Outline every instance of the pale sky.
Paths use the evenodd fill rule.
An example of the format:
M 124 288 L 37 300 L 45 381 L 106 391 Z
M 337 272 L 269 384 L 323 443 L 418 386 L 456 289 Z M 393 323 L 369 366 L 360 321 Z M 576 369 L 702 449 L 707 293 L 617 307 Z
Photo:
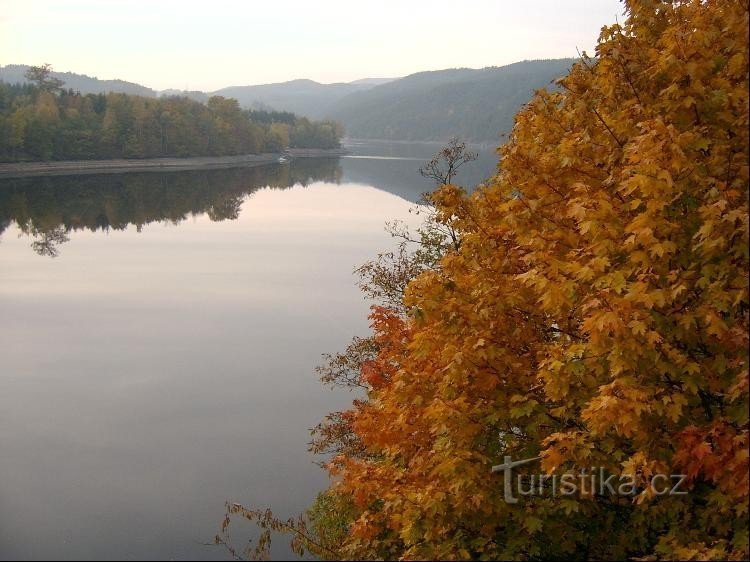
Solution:
M 273 2 L 214 0 L 200 2 L 189 0 L 0 0 L 0 65 L 51 63 L 55 70 L 76 72 L 105 79 L 121 78 L 156 89 L 177 88 L 209 91 L 232 85 L 248 85 L 307 78 L 326 83 L 370 77 L 397 77 L 420 71 L 459 67 L 499 66 L 526 59 L 576 57 L 576 49 L 593 51 L 601 26 L 623 20 L 623 5 L 617 0 L 411 0 L 366 2 L 353 0 L 290 0 Z

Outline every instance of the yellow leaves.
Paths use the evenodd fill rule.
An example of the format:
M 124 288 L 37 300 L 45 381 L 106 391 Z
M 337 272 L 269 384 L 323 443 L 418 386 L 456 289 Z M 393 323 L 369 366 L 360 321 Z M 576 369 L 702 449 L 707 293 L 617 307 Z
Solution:
M 732 540 L 720 514 L 741 512 L 738 498 L 746 500 L 748 367 L 747 197 L 748 191 L 747 76 L 733 77 L 731 67 L 747 59 L 747 43 L 736 39 L 747 12 L 739 3 L 715 0 L 708 2 L 666 3 L 628 3 L 635 16 L 620 32 L 607 30 L 596 61 L 573 69 L 560 92 L 541 94 L 521 112 L 509 142 L 503 147 L 499 174 L 468 198 L 456 186 L 446 186 L 434 198 L 439 215 L 461 225 L 461 248 L 442 259 L 438 270 L 420 276 L 409 285 L 409 304 L 423 313 L 405 319 L 377 310 L 373 324 L 381 349 L 372 369 L 386 375 L 364 405 L 355 409 L 353 426 L 369 455 L 344 465 L 339 476 L 366 516 L 369 543 L 348 552 L 366 557 L 458 558 L 462 556 L 564 558 L 581 553 L 580 531 L 593 559 L 647 557 L 679 537 L 685 525 L 707 545 Z M 645 478 L 660 471 L 685 470 L 698 485 L 689 496 L 663 501 L 649 491 L 640 496 L 637 510 L 625 500 L 615 508 L 598 497 L 528 500 L 521 510 L 504 504 L 499 483 L 488 472 L 488 466 L 507 454 L 516 459 L 540 457 L 544 472 L 603 466 Z M 664 530 L 664 540 L 643 534 L 644 527 Z M 544 543 L 529 538 L 541 529 L 552 538 Z M 709 37 L 718 44 L 712 53 L 701 47 Z M 503 529 L 503 549 L 496 544 L 498 529 Z M 689 29 L 700 29 L 703 36 L 695 39 Z
M 674 185 L 673 177 L 669 170 L 662 169 L 657 172 L 656 177 L 658 181 L 664 182 L 667 188 L 671 189 Z
M 671 294 L 671 291 L 666 291 L 663 289 L 657 289 L 653 288 L 648 284 L 642 281 L 636 281 L 629 286 L 628 292 L 625 296 L 625 300 L 635 305 L 643 306 L 647 310 L 664 307 L 667 302 L 667 295 Z
M 671 300 L 674 301 L 680 298 L 680 296 L 688 291 L 687 287 L 684 283 L 680 283 L 671 289 Z
M 614 271 L 609 274 L 605 280 L 608 287 L 612 289 L 615 293 L 619 295 L 626 291 L 628 284 L 625 274 L 621 271 Z M 606 286 L 603 282 L 600 286 Z
M 647 331 L 647 326 L 643 321 L 639 320 L 631 320 L 628 324 L 628 326 L 632 331 L 634 335 L 644 335 Z
M 724 320 L 713 310 L 707 310 L 703 319 L 705 323 L 705 329 L 707 334 L 719 337 L 723 336 L 727 330 L 727 326 Z
M 550 447 L 542 452 L 541 464 L 543 469 L 547 474 L 551 474 L 556 471 L 563 463 L 566 460 L 562 453 L 558 447 Z
M 39 93 L 34 110 L 35 110 L 36 117 L 45 122 L 52 123 L 59 121 L 60 116 L 57 101 L 55 95 L 47 91 Z
M 607 270 L 610 266 L 610 259 L 606 256 L 598 256 L 588 261 L 589 266 L 594 272 L 601 273 Z
M 572 431 L 560 432 L 553 433 L 543 440 L 542 445 L 545 447 L 541 454 L 541 462 L 543 470 L 548 474 L 551 474 L 557 470 L 565 463 L 577 464 L 579 466 L 586 466 L 590 460 L 592 454 L 593 446 L 582 432 Z
M 515 404 L 509 409 L 509 415 L 511 419 L 516 419 L 528 416 L 535 411 L 538 404 L 536 400 L 532 398 L 530 399 L 524 396 L 518 395 L 514 395 L 510 400 L 511 404 Z
M 733 76 L 740 77 L 747 72 L 748 60 L 746 53 L 738 52 L 731 57 L 728 62 L 727 67 L 728 72 Z
M 524 529 L 530 533 L 534 533 L 542 529 L 543 525 L 543 521 L 539 518 L 531 515 L 524 518 L 522 524 Z
M 593 398 L 581 413 L 581 417 L 587 424 L 594 434 L 602 434 L 612 430 L 617 434 L 626 437 L 632 437 L 637 433 L 641 432 L 642 416 L 652 410 L 649 393 L 644 390 L 633 385 L 633 381 L 622 378 L 600 388 L 599 395 Z
M 676 250 L 676 245 L 672 242 L 668 240 L 652 243 L 648 248 L 649 253 L 654 257 L 658 258 L 662 258 L 669 255 L 674 253 Z
M 674 423 L 678 422 L 682 416 L 684 409 L 688 404 L 688 400 L 686 396 L 680 392 L 676 394 L 666 395 L 662 398 L 662 401 L 665 406 L 664 413 L 667 418 Z
M 585 319 L 582 325 L 584 330 L 590 335 L 598 332 L 603 334 L 610 335 L 620 332 L 622 329 L 622 321 L 619 315 L 613 311 L 607 310 L 598 310 Z
M 586 204 L 584 199 L 580 198 L 576 198 L 569 201 L 567 207 L 567 216 L 578 220 L 582 220 L 589 215 L 589 210 Z M 578 186 L 586 188 L 583 184 L 578 184 Z
M 648 246 L 656 242 L 652 226 L 652 217 L 647 213 L 641 213 L 634 218 L 625 228 L 625 232 L 632 235 L 625 240 L 625 245 L 633 245 Z

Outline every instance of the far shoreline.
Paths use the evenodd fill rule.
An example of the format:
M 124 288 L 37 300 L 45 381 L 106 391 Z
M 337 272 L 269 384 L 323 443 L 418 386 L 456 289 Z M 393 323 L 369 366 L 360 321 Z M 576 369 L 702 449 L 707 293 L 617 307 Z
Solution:
M 0 162 L 0 179 L 32 177 L 140 172 L 160 172 L 238 168 L 263 166 L 279 163 L 280 158 L 329 158 L 341 156 L 350 152 L 344 148 L 324 149 L 312 149 L 292 148 L 280 153 L 268 153 L 227 156 L 210 156 L 179 158 L 119 159 L 99 160 L 55 161 L 11 162 Z

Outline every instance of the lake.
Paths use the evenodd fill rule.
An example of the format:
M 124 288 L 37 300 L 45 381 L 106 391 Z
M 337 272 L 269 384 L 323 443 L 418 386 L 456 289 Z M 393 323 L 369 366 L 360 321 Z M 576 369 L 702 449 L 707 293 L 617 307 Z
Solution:
M 439 145 L 349 141 L 350 156 L 332 159 L 299 159 L 286 164 L 230 170 L 0 180 L 0 476 L 0 558 L 5 559 L 229 559 L 220 547 L 203 545 L 216 535 L 227 500 L 253 507 L 272 507 L 278 516 L 294 516 L 309 505 L 328 480 L 307 449 L 309 431 L 327 412 L 348 406 L 353 395 L 321 386 L 314 371 L 324 352 L 341 351 L 353 336 L 368 334 L 368 304 L 358 290 L 352 268 L 395 245 L 383 228 L 388 219 L 417 220 L 408 210 L 430 184 L 416 172 Z M 471 186 L 492 173 L 496 156 L 488 150 L 458 179 Z M 284 539 L 276 541 L 273 555 L 281 557 L 288 553 Z

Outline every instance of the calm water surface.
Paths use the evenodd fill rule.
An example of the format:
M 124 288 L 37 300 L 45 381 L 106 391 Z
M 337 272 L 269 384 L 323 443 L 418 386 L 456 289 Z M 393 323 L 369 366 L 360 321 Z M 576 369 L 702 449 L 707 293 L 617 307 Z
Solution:
M 258 507 L 271 506 L 278 515 L 293 516 L 307 506 L 328 481 L 307 450 L 310 429 L 329 411 L 347 406 L 352 396 L 322 388 L 313 372 L 323 352 L 341 350 L 354 334 L 367 334 L 367 305 L 356 288 L 352 268 L 394 244 L 382 228 L 386 219 L 414 220 L 407 210 L 428 186 L 416 170 L 438 146 L 352 142 L 352 155 L 338 159 L 304 160 L 262 168 L 197 172 L 0 180 L 0 449 L 0 558 L 228 559 L 225 551 L 202 545 L 215 535 L 227 499 Z M 494 154 L 487 153 L 461 178 L 470 185 L 492 173 Z M 278 541 L 273 554 L 283 558 L 287 548 Z

